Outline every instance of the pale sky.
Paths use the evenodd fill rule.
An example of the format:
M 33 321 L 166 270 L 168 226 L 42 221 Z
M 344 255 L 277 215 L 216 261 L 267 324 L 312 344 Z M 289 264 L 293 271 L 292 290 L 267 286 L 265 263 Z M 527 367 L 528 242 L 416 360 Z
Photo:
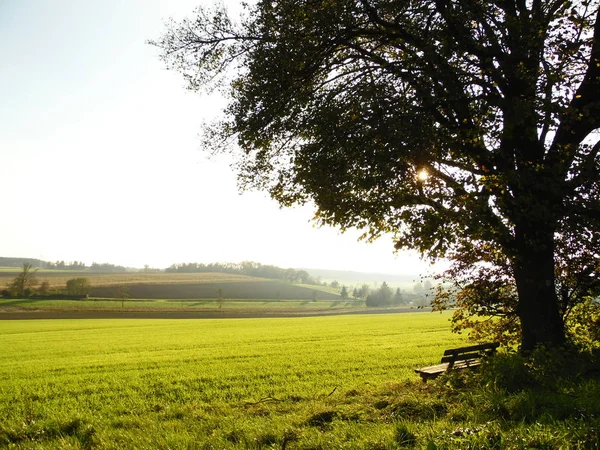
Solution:
M 65 261 L 106 262 L 135 267 L 149 266 L 163 268 L 178 262 L 239 262 L 247 259 L 283 267 L 307 267 L 374 272 L 421 274 L 430 267 L 414 253 L 394 254 L 391 238 L 383 238 L 372 244 L 357 242 L 358 232 L 339 233 L 335 228 L 315 228 L 310 221 L 314 211 L 308 207 L 282 210 L 262 192 L 238 194 L 235 177 L 225 156 L 209 159 L 199 146 L 202 120 L 215 116 L 220 110 L 219 99 L 188 92 L 179 73 L 167 71 L 157 57 L 158 51 L 144 42 L 162 35 L 165 19 L 191 15 L 195 6 L 204 0 L 0 0 L 0 255 Z M 237 2 L 228 2 L 234 9 Z

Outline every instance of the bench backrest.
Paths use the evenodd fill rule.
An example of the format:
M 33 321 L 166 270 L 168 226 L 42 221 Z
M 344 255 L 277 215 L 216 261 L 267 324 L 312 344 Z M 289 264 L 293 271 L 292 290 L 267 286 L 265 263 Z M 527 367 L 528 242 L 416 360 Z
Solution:
M 483 358 L 481 357 L 493 354 L 500 343 L 486 343 L 488 344 L 483 344 L 446 350 L 441 361 L 443 363 L 449 363 L 449 369 L 453 366 L 455 362 Z

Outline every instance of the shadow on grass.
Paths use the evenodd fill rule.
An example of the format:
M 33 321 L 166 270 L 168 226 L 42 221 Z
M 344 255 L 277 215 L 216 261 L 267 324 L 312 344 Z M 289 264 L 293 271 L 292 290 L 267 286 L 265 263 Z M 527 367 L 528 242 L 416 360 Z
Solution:
M 386 409 L 393 416 L 411 423 L 410 430 L 414 431 L 415 423 L 433 421 L 439 424 L 421 435 L 421 443 L 427 448 L 573 448 L 600 449 L 600 358 L 590 353 L 579 353 L 575 351 L 539 350 L 528 359 L 516 354 L 500 354 L 486 361 L 478 371 L 454 371 L 443 375 L 432 382 L 412 386 L 409 393 L 404 387 L 394 393 L 394 399 Z

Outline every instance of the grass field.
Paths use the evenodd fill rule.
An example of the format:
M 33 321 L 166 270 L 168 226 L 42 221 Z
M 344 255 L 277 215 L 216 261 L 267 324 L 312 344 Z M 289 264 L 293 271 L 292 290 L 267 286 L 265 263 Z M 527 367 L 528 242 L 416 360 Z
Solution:
M 261 299 L 284 300 L 312 300 L 315 295 L 320 300 L 340 300 L 340 295 L 326 288 L 306 285 L 296 285 L 279 281 L 233 274 L 217 273 L 125 273 L 110 274 L 78 272 L 43 271 L 35 274 L 39 283 L 48 282 L 50 290 L 57 289 L 64 289 L 68 280 L 79 277 L 87 278 L 91 286 L 90 297 L 111 298 L 117 297 L 117 291 L 120 286 L 127 286 L 132 299 L 214 299 L 221 296 L 226 299 Z M 0 275 L 0 290 L 5 289 L 15 276 L 15 271 L 1 270 Z
M 21 448 L 238 448 L 334 448 L 353 443 L 353 448 L 362 448 L 391 439 L 393 424 L 377 418 L 382 407 L 382 393 L 394 389 L 394 385 L 415 378 L 413 368 L 436 361 L 443 348 L 460 342 L 460 337 L 450 334 L 446 316 L 418 313 L 372 316 L 351 316 L 285 319 L 203 320 L 136 320 L 4 321 L 0 330 L 0 445 L 15 445 Z
M 415 375 L 412 369 L 437 362 L 443 350 L 463 344 L 461 337 L 450 333 L 447 314 L 417 313 L 298 318 L 183 320 L 70 320 L 0 321 L 0 447 L 31 449 L 157 449 L 343 449 L 388 450 L 401 448 L 454 449 L 598 449 L 600 445 L 600 382 L 596 366 L 571 366 L 579 360 L 553 360 L 551 352 L 533 373 L 520 363 L 518 355 L 498 355 L 477 374 L 465 371 L 424 384 Z
M 262 299 L 285 300 L 312 300 L 314 295 L 321 300 L 340 300 L 339 294 L 330 293 L 278 281 L 270 280 L 255 279 L 248 281 L 234 281 L 212 282 L 157 284 L 159 283 L 129 285 L 129 291 L 132 298 L 145 299 L 201 299 L 222 297 L 228 299 Z M 90 295 L 94 297 L 117 297 L 117 287 L 96 287 L 91 290 Z
M 65 312 L 95 312 L 100 311 L 133 312 L 178 312 L 182 313 L 205 312 L 218 312 L 224 315 L 237 312 L 261 315 L 278 314 L 299 315 L 310 313 L 314 314 L 319 313 L 323 314 L 349 312 L 366 312 L 364 302 L 350 301 L 319 301 L 315 302 L 306 300 L 302 301 L 290 300 L 226 300 L 220 301 L 216 299 L 207 300 L 187 299 L 174 300 L 170 299 L 147 300 L 130 299 L 123 302 L 117 299 L 60 300 L 30 299 L 0 299 L 0 312 L 32 311 Z
M 150 284 L 203 283 L 210 283 L 247 282 L 258 282 L 265 281 L 265 279 L 234 274 L 218 273 L 95 273 L 83 271 L 73 271 L 41 270 L 36 273 L 36 277 L 39 283 L 47 281 L 51 288 L 65 288 L 67 280 L 79 277 L 83 277 L 87 278 L 92 286 L 113 286 L 143 284 L 146 285 Z M 5 288 L 21 269 L 0 269 L 0 289 Z

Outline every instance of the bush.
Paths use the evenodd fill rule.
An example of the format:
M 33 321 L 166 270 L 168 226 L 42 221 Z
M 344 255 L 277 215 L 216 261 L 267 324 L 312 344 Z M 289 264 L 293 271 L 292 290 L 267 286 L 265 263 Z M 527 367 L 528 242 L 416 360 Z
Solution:
M 590 351 L 596 349 L 600 349 L 600 303 L 595 300 L 589 299 L 584 302 L 573 307 L 566 322 L 567 333 L 571 343 L 581 349 Z

